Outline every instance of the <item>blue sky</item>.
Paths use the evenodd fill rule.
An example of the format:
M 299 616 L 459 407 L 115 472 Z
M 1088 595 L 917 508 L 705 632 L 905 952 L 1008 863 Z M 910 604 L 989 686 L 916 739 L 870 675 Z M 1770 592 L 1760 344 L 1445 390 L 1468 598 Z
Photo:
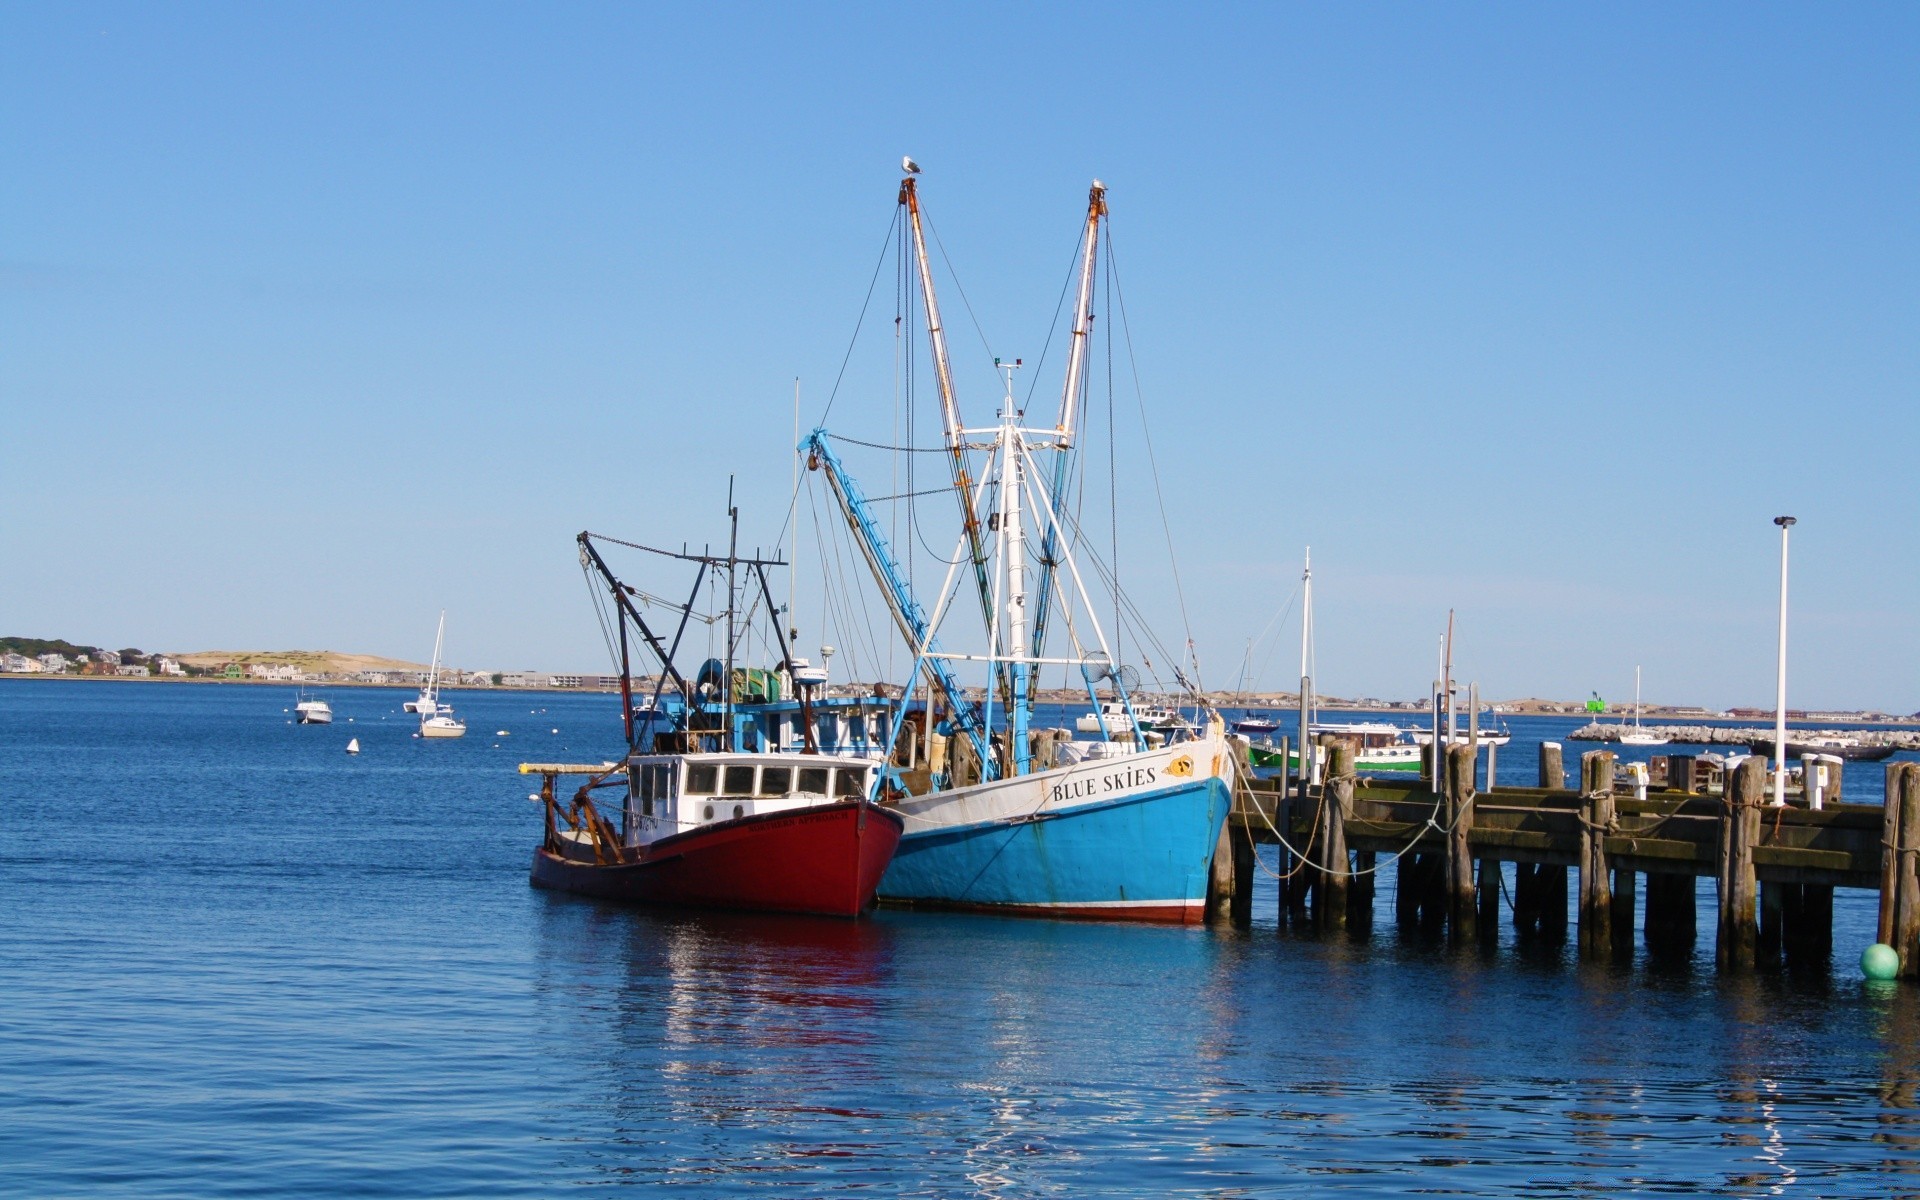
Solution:
M 1206 682 L 1223 687 L 1294 587 L 1303 546 L 1314 546 L 1321 687 L 1341 694 L 1420 695 L 1448 608 L 1459 613 L 1459 671 L 1492 695 L 1625 696 L 1642 662 L 1649 699 L 1722 705 L 1771 701 L 1778 512 L 1794 512 L 1794 702 L 1920 709 L 1920 551 L 1914 474 L 1920 315 L 1920 12 L 1899 5 L 1050 7 L 118 5 L 0 5 L 0 406 L 5 412 L 0 632 L 172 649 L 321 647 L 423 657 L 443 606 L 452 658 L 472 666 L 596 669 L 604 660 L 570 542 L 581 527 L 671 543 L 720 536 L 727 474 L 738 473 L 748 540 L 772 541 L 786 510 L 794 378 L 812 420 L 839 367 L 893 210 L 899 156 L 921 162 L 927 207 L 995 354 L 1038 355 L 1093 175 L 1106 181 L 1139 375 Z M 860 342 L 832 423 L 854 436 L 892 433 L 887 338 Z M 1145 569 L 1161 528 L 1145 516 L 1123 533 L 1133 593 L 1177 639 L 1181 616 L 1165 570 Z M 993 407 L 986 351 L 947 294 L 964 398 L 979 419 Z M 1296 667 L 1282 648 L 1261 684 L 1286 687 Z M 1145 458 L 1125 444 L 1122 477 L 1141 485 Z M 877 327 L 890 326 L 894 300 L 883 270 Z

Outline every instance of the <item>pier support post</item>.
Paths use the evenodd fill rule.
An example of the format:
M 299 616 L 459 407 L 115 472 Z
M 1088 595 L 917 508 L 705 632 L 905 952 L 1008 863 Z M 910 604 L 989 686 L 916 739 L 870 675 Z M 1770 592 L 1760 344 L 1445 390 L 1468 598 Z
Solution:
M 1370 936 L 1373 922 L 1373 908 L 1376 892 L 1376 853 L 1372 851 L 1355 851 L 1353 855 L 1355 872 L 1347 893 L 1347 916 L 1349 935 L 1360 939 Z
M 1756 945 L 1758 961 L 1776 963 L 1782 953 L 1784 928 L 1797 909 L 1796 885 L 1773 882 L 1762 882 L 1758 885 L 1759 901 L 1759 915 Z
M 1234 838 L 1234 826 L 1231 816 L 1223 825 L 1212 856 L 1208 885 L 1208 900 L 1206 912 L 1208 922 L 1231 920 L 1236 881 L 1233 844 Z
M 1470 842 L 1478 756 L 1476 747 L 1469 744 L 1448 747 L 1447 754 L 1449 781 L 1447 791 L 1448 835 L 1446 865 L 1449 929 L 1456 943 L 1476 937 L 1476 903 Z
M 1257 869 L 1253 831 L 1249 828 L 1236 828 L 1229 822 L 1228 829 L 1231 833 L 1232 886 L 1229 915 L 1232 925 L 1236 928 L 1250 928 L 1252 921 L 1252 898 L 1254 879 Z
M 1351 815 L 1355 788 L 1355 755 L 1352 746 L 1343 742 L 1334 742 L 1328 746 L 1326 779 L 1321 796 L 1323 833 L 1319 841 L 1319 877 L 1314 916 L 1316 925 L 1323 931 L 1342 931 L 1347 924 L 1350 869 L 1344 830 L 1346 819 Z
M 1830 961 L 1832 952 L 1833 885 L 1799 884 L 1796 913 L 1786 926 L 1785 950 L 1789 961 L 1805 959 L 1813 962 Z
M 1901 793 L 1904 786 L 1905 763 L 1888 763 L 1885 768 L 1885 796 L 1883 812 L 1877 942 L 1894 946 L 1894 932 L 1898 911 L 1899 832 L 1900 828 Z
M 1539 759 L 1539 786 L 1544 789 L 1558 790 L 1565 787 L 1562 745 L 1557 742 L 1542 742 L 1540 746 Z
M 1500 860 L 1482 857 L 1478 861 L 1476 885 L 1478 931 L 1483 942 L 1497 940 L 1501 907 L 1502 865 Z
M 1578 934 L 1581 958 L 1598 959 L 1611 957 L 1613 920 L 1609 865 L 1604 840 L 1613 824 L 1614 808 L 1612 789 L 1615 755 L 1609 751 L 1590 751 L 1582 756 L 1582 796 L 1580 818 L 1580 853 Z
M 1696 757 L 1691 755 L 1669 755 L 1667 761 L 1668 765 L 1667 788 L 1674 790 L 1691 793 L 1693 789 L 1693 776 Z
M 1306 929 L 1308 897 L 1313 875 L 1312 858 L 1313 848 L 1300 827 L 1302 815 L 1308 812 L 1306 798 L 1289 793 L 1281 801 L 1284 818 L 1280 826 L 1298 853 L 1288 867 L 1290 876 L 1283 900 L 1282 924 L 1299 930 Z
M 1920 864 L 1920 764 L 1902 764 L 1899 798 L 1896 881 L 1896 909 L 1891 944 L 1901 956 L 1901 976 L 1909 978 L 1920 976 L 1920 875 L 1916 872 Z
M 1665 873 L 1649 873 L 1646 878 L 1645 939 L 1651 951 L 1684 953 L 1690 951 L 1697 937 L 1696 881 L 1693 875 Z
M 1614 866 L 1612 873 L 1611 936 L 1615 959 L 1627 959 L 1631 957 L 1636 923 L 1638 876 L 1635 871 Z
M 1761 755 L 1748 757 L 1727 779 L 1720 828 L 1718 895 L 1717 964 L 1725 971 L 1749 971 L 1755 964 L 1757 943 L 1756 910 L 1757 889 L 1753 854 L 1760 822 L 1760 808 L 1766 789 L 1767 762 Z

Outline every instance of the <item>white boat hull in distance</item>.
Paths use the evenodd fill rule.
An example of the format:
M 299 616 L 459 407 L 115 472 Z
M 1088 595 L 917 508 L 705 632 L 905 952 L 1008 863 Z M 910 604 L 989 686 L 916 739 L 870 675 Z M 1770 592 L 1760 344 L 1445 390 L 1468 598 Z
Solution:
M 298 724 L 331 724 L 333 717 L 330 707 L 323 702 L 301 702 L 295 709 Z
M 1028 775 L 900 800 L 894 808 L 905 821 L 905 834 L 879 890 L 883 901 L 1023 914 L 1195 923 L 1202 920 L 1210 864 L 1231 799 L 1232 752 L 1222 734 L 1137 753 L 1104 756 Z
M 466 729 L 465 723 L 446 716 L 435 716 L 423 721 L 420 730 L 420 736 L 427 738 L 458 738 L 464 736 Z

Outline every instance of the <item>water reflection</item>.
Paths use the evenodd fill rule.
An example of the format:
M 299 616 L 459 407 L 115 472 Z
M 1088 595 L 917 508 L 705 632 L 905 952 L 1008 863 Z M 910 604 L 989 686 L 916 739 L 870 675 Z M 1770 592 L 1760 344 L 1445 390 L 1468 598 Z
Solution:
M 543 898 L 539 1012 L 557 1058 L 582 1076 L 570 1111 L 556 1118 L 584 1180 L 675 1179 L 718 1194 L 754 1184 L 1010 1198 L 1051 1192 L 1267 1194 L 1428 1189 L 1490 1195 L 1584 1195 L 1703 1186 L 1740 1193 L 1833 1192 L 1911 1176 L 1920 1148 L 1920 1006 L 1905 988 L 1875 993 L 1787 974 L 1724 981 L 1715 973 L 1503 959 L 1410 943 L 1282 940 L 1260 934 L 901 914 L 861 922 L 660 914 Z

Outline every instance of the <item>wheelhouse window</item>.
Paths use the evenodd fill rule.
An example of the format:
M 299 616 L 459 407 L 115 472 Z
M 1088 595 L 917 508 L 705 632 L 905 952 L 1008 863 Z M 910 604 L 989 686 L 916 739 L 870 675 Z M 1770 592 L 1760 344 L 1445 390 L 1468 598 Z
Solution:
M 688 767 L 686 792 L 690 795 L 711 795 L 715 793 L 718 779 L 718 766 L 711 764 L 693 764 Z
M 797 793 L 825 796 L 828 794 L 828 788 L 830 771 L 823 767 L 803 767 L 798 772 L 798 780 Z
M 866 796 L 866 773 L 863 769 L 843 769 L 837 771 L 835 796 L 845 798 L 859 798 Z
M 754 790 L 755 767 L 748 765 L 730 765 L 724 768 L 724 784 L 723 795 L 752 795 Z
M 792 779 L 792 767 L 780 767 L 766 766 L 761 768 L 758 794 L 762 796 L 783 796 L 789 793 Z

